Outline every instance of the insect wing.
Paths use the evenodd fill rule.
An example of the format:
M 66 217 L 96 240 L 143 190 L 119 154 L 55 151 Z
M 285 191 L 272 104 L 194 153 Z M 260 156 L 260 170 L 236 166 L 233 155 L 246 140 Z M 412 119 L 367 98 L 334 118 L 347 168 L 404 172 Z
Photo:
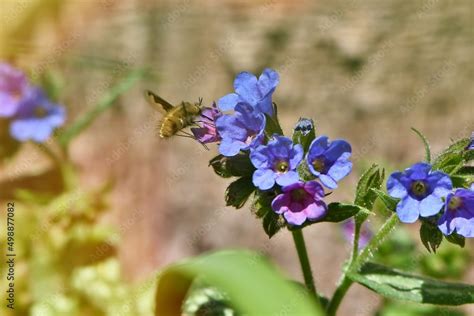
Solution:
M 146 89 L 145 93 L 145 97 L 149 104 L 156 110 L 157 110 L 162 113 L 165 114 L 171 111 L 174 107 L 174 106 L 165 100 L 154 93 Z

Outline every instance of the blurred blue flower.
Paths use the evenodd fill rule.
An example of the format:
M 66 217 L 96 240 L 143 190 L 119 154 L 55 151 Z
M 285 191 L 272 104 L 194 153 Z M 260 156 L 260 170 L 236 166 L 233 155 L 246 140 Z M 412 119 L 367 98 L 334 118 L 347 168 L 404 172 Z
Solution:
M 324 188 L 316 181 L 310 181 L 306 182 L 297 182 L 282 188 L 283 193 L 276 196 L 272 202 L 272 208 L 275 213 L 284 215 L 283 216 L 289 224 L 298 226 L 303 224 L 307 220 L 314 221 L 323 218 L 327 212 L 327 206 L 323 200 L 324 194 Z
M 12 137 L 20 141 L 32 140 L 40 143 L 46 141 L 56 128 L 64 124 L 65 118 L 65 108 L 53 103 L 46 97 L 41 89 L 37 88 L 30 88 L 27 92 L 22 103 L 12 121 L 10 127 L 10 133 Z
M 349 159 L 351 155 L 351 146 L 347 141 L 343 140 L 328 141 L 328 137 L 324 136 L 320 136 L 312 142 L 309 148 L 307 156 L 307 164 L 311 173 L 319 178 L 324 185 L 330 189 L 334 189 L 337 188 L 337 182 L 339 181 L 350 173 L 352 169 L 352 163 Z
M 395 198 L 401 199 L 397 206 L 396 211 L 400 220 L 405 223 L 414 223 L 420 216 L 427 217 L 438 214 L 444 204 L 443 198 L 447 196 L 452 189 L 452 181 L 448 175 L 440 171 L 431 171 L 431 164 L 423 163 L 417 163 L 401 172 L 396 172 L 392 173 L 387 182 L 387 188 L 389 195 Z
M 268 143 L 267 145 L 262 145 L 251 151 L 250 156 L 251 162 L 257 169 L 253 175 L 253 182 L 255 186 L 262 190 L 266 190 L 271 188 L 274 186 L 275 182 L 282 186 L 290 185 L 299 181 L 299 176 L 296 169 L 303 158 L 304 152 L 302 146 L 299 144 L 294 145 L 289 138 L 275 135 Z
M 215 103 L 213 103 L 212 107 L 206 107 L 202 109 L 198 124 L 200 127 L 195 128 L 191 128 L 191 131 L 195 137 L 198 141 L 204 144 L 217 142 L 221 139 L 217 131 L 216 124 L 216 120 L 223 114 L 217 107 Z
M 474 237 L 474 183 L 470 189 L 459 189 L 447 196 L 444 213 L 438 221 L 438 227 L 445 235 L 449 235 L 454 232 L 465 237 Z
M 24 98 L 25 93 L 29 89 L 29 85 L 25 76 L 24 73 L 8 64 L 4 63 L 0 63 L 0 117 L 10 117 L 14 115 L 17 111 Z
M 235 111 L 233 114 L 223 115 L 216 119 L 216 124 L 217 130 L 222 140 L 219 146 L 220 153 L 225 156 L 235 156 L 242 150 L 247 150 L 256 147 L 262 143 L 264 138 L 265 118 L 264 114 L 256 111 L 249 105 L 240 103 L 235 107 Z
M 245 103 L 250 105 L 259 111 L 273 116 L 272 95 L 276 87 L 279 83 L 279 76 L 276 71 L 266 68 L 259 78 L 248 72 L 242 72 L 238 74 L 234 81 L 234 85 L 235 93 L 228 94 L 218 100 L 218 105 L 221 110 L 225 111 L 234 109 L 238 103 Z
M 373 233 L 366 222 L 364 222 L 361 227 L 360 231 L 359 238 L 358 248 L 359 250 L 365 247 L 369 242 L 373 236 Z M 354 236 L 355 232 L 355 220 L 353 219 L 349 219 L 351 220 L 345 221 L 342 225 L 342 230 L 344 238 L 348 241 L 352 243 L 353 241 Z

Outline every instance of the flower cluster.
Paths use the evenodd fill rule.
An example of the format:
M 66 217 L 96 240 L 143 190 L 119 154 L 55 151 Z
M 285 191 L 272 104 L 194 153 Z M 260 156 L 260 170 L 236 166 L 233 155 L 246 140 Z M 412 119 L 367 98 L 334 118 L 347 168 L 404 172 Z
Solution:
M 439 230 L 446 235 L 450 235 L 454 232 L 465 237 L 474 237 L 474 185 L 469 189 L 459 188 L 453 192 L 453 184 L 449 175 L 441 171 L 434 171 L 429 163 L 417 163 L 402 172 L 394 172 L 387 181 L 387 189 L 390 196 L 399 199 L 396 209 L 397 214 L 400 220 L 405 223 L 413 223 L 421 217 L 424 219 L 436 219 Z
M 241 208 L 251 194 L 255 193 L 253 208 L 257 216 L 264 217 L 264 228 L 277 226 L 283 219 L 290 229 L 321 221 L 344 221 L 354 216 L 361 210 L 367 210 L 373 203 L 367 193 L 382 186 L 384 172 L 375 168 L 359 181 L 356 205 L 336 203 L 325 204 L 324 198 L 328 194 L 324 191 L 338 188 L 338 183 L 352 171 L 353 165 L 350 160 L 352 151 L 351 145 L 347 141 L 339 139 L 330 141 L 326 135 L 316 135 L 313 120 L 301 118 L 296 125 L 291 139 L 283 134 L 277 115 L 276 104 L 271 100 L 279 81 L 279 75 L 273 70 L 266 68 L 259 77 L 247 72 L 238 74 L 234 82 L 234 92 L 221 98 L 210 107 L 203 109 L 196 127 L 191 129 L 196 139 L 203 144 L 217 143 L 220 155 L 211 160 L 211 164 L 218 175 L 225 177 L 240 177 L 228 187 L 226 194 L 226 203 Z M 469 189 L 470 183 L 454 184 L 451 177 L 454 169 L 469 173 L 472 167 L 458 169 L 463 165 L 453 167 L 451 161 L 442 159 L 435 167 L 428 163 L 417 163 L 405 170 L 392 173 L 387 182 L 388 200 L 393 199 L 390 209 L 394 211 L 403 223 L 414 223 L 419 219 L 437 234 L 474 237 L 474 186 Z M 474 133 L 469 142 L 463 140 L 459 146 L 450 146 L 444 157 L 459 157 L 460 161 L 469 161 L 474 144 Z M 350 220 L 345 226 L 347 231 L 356 226 Z
M 273 192 L 276 196 L 270 204 L 274 213 L 282 215 L 288 224 L 298 227 L 307 221 L 317 221 L 326 215 L 327 207 L 323 200 L 325 193 L 322 185 L 329 189 L 337 189 L 337 183 L 351 172 L 352 166 L 350 161 L 351 147 L 349 143 L 343 140 L 330 141 L 325 135 L 315 138 L 312 120 L 301 119 L 293 133 L 300 133 L 309 145 L 305 146 L 293 136 L 293 140 L 283 135 L 276 116 L 272 95 L 279 83 L 279 74 L 272 69 L 265 69 L 259 77 L 247 72 L 239 73 L 234 82 L 234 92 L 219 99 L 217 103 L 218 108 L 207 108 L 202 111 L 199 128 L 192 129 L 195 138 L 202 143 L 218 142 L 220 155 L 229 158 L 247 156 L 254 170 L 251 175 L 251 182 L 256 190 L 262 192 Z M 310 135 L 314 135 L 310 139 L 306 139 Z
M 30 140 L 40 143 L 46 141 L 55 129 L 63 125 L 65 118 L 65 108 L 52 102 L 51 102 L 40 88 L 31 84 L 22 72 L 8 64 L 0 63 L 0 118 L 7 119 L 10 123 L 10 135 L 15 139 L 22 142 Z

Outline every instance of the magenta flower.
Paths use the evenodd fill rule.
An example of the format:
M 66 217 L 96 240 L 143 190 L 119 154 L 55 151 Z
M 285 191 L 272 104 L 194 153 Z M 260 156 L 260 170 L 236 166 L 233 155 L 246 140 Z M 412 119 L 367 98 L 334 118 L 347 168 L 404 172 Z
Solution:
M 217 131 L 216 125 L 215 123 L 217 119 L 223 114 L 217 107 L 215 103 L 213 103 L 212 107 L 206 107 L 202 109 L 201 115 L 198 124 L 200 127 L 195 128 L 191 128 L 192 133 L 198 141 L 204 144 L 217 142 L 221 139 Z
M 282 188 L 283 193 L 276 196 L 272 202 L 272 209 L 278 214 L 282 214 L 289 224 L 297 226 L 302 225 L 306 220 L 313 221 L 320 219 L 327 213 L 327 206 L 323 200 L 324 194 L 324 189 L 317 181 L 310 181 L 308 182 L 299 182 L 286 186 Z
M 0 117 L 10 117 L 14 115 L 17 111 L 19 107 L 23 100 L 25 94 L 29 87 L 27 80 L 24 73 L 8 64 L 4 63 L 0 63 Z

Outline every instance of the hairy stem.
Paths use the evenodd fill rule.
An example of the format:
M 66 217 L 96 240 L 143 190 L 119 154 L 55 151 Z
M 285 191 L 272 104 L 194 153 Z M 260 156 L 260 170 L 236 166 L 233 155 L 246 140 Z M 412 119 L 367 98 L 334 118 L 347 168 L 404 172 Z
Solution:
M 398 222 L 398 218 L 396 214 L 392 214 L 390 218 L 386 221 L 377 233 L 359 255 L 356 246 L 356 238 L 358 248 L 358 240 L 360 232 L 355 231 L 354 241 L 354 245 L 350 263 L 344 272 L 336 290 L 327 307 L 327 312 L 328 316 L 332 316 L 336 315 L 337 310 L 342 300 L 353 282 L 347 274 L 357 272 L 360 268 L 372 255 L 376 251 Z

